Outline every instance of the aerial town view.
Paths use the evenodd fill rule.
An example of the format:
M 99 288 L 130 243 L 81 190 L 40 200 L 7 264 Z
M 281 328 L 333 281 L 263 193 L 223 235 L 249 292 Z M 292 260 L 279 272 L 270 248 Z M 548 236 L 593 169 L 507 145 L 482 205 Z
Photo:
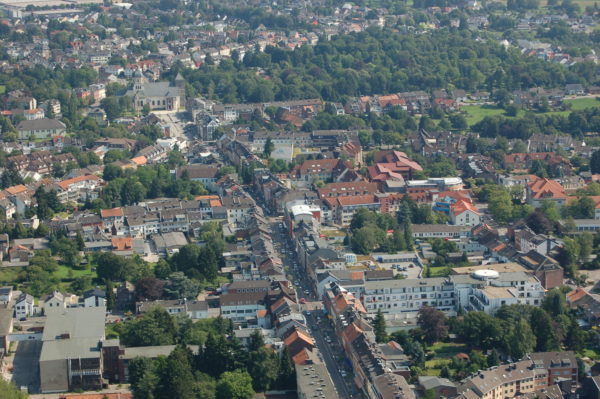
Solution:
M 0 399 L 600 399 L 600 5 L 594 0 L 136 0 L 0 0 Z

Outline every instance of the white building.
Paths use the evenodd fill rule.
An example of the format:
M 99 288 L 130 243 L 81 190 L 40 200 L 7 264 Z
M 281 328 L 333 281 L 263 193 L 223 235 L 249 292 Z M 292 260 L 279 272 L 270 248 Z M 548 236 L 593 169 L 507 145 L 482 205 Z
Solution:
M 364 288 L 363 302 L 367 311 L 372 314 L 380 310 L 384 313 L 393 314 L 403 314 L 407 318 L 416 317 L 420 308 L 424 306 L 431 306 L 452 315 L 459 309 L 484 311 L 492 315 L 502 305 L 518 304 L 540 305 L 545 291 L 538 279 L 524 272 L 516 272 L 500 273 L 490 270 L 479 270 L 470 275 L 454 275 L 444 278 L 365 281 Z
M 15 312 L 15 317 L 19 320 L 28 317 L 34 313 L 34 299 L 32 295 L 24 293 L 22 293 L 17 299 L 14 306 Z
M 243 293 L 230 293 L 222 294 L 219 299 L 222 317 L 229 318 L 235 323 L 244 323 L 257 318 L 257 311 L 266 310 L 265 301 L 266 292 L 245 292 Z
M 460 200 L 450 205 L 450 214 L 451 220 L 454 225 L 465 226 L 475 226 L 480 224 L 480 214 L 476 207 L 470 202 L 465 200 Z

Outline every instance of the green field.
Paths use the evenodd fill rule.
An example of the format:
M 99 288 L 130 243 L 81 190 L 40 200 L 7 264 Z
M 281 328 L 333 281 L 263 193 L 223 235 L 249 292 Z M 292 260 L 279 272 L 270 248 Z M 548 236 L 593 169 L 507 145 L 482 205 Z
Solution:
M 59 265 L 58 271 L 54 273 L 54 277 L 55 276 L 62 280 L 66 280 L 70 278 L 74 278 L 88 275 L 95 278 L 97 274 L 89 269 L 80 270 L 72 269 L 64 265 Z M 69 277 L 69 272 L 72 271 L 72 277 Z
M 503 115 L 505 114 L 505 110 L 492 105 L 471 105 L 462 107 L 462 110 L 466 112 L 466 117 L 467 123 L 471 126 L 479 122 L 487 116 Z
M 504 109 L 491 105 L 468 105 L 461 108 L 466 114 L 467 123 L 471 126 L 479 122 L 487 116 L 494 116 L 499 115 L 506 116 Z M 563 101 L 566 103 L 571 104 L 572 110 L 579 110 L 596 107 L 600 107 L 600 101 L 595 98 L 575 98 L 573 99 L 567 99 Z M 546 114 L 555 114 L 568 115 L 571 111 L 552 111 Z M 521 117 L 525 114 L 525 110 L 520 110 L 517 116 Z

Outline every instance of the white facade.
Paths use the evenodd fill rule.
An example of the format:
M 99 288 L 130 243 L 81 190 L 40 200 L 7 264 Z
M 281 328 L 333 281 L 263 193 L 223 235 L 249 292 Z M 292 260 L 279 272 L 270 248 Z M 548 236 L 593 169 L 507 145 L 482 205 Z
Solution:
M 20 319 L 25 318 L 33 314 L 34 314 L 34 299 L 31 295 L 27 294 L 22 294 L 16 302 L 14 307 L 15 311 L 15 318 Z
M 467 209 L 460 213 L 456 214 L 451 211 L 451 220 L 454 225 L 465 226 L 475 226 L 480 224 L 480 215 L 476 212 Z
M 474 273 L 472 276 L 458 275 L 445 278 L 436 278 L 370 281 L 365 282 L 363 300 L 367 312 L 373 314 L 380 310 L 384 313 L 393 314 L 403 314 L 408 318 L 416 316 L 420 308 L 424 306 L 431 306 L 452 315 L 461 307 L 466 310 L 477 310 L 492 314 L 496 312 L 500 306 L 519 303 L 537 306 L 541 304 L 545 291 L 537 278 L 523 272 L 501 273 L 486 279 Z

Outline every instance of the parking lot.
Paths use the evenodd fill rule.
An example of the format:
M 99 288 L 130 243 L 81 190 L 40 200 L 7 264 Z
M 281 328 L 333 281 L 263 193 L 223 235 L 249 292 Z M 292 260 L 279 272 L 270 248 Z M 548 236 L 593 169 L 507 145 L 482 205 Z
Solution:
M 414 279 L 418 278 L 422 270 L 420 266 L 411 262 L 388 263 L 378 262 L 380 268 L 387 270 L 392 270 L 394 273 L 394 275 L 399 274 L 403 275 L 406 278 L 410 279 Z
M 13 349 L 15 351 L 12 357 L 12 368 L 13 366 L 12 381 L 18 387 L 27 387 L 30 393 L 35 393 L 39 392 L 39 361 L 42 345 L 42 341 L 36 340 L 26 341 L 15 342 Z

